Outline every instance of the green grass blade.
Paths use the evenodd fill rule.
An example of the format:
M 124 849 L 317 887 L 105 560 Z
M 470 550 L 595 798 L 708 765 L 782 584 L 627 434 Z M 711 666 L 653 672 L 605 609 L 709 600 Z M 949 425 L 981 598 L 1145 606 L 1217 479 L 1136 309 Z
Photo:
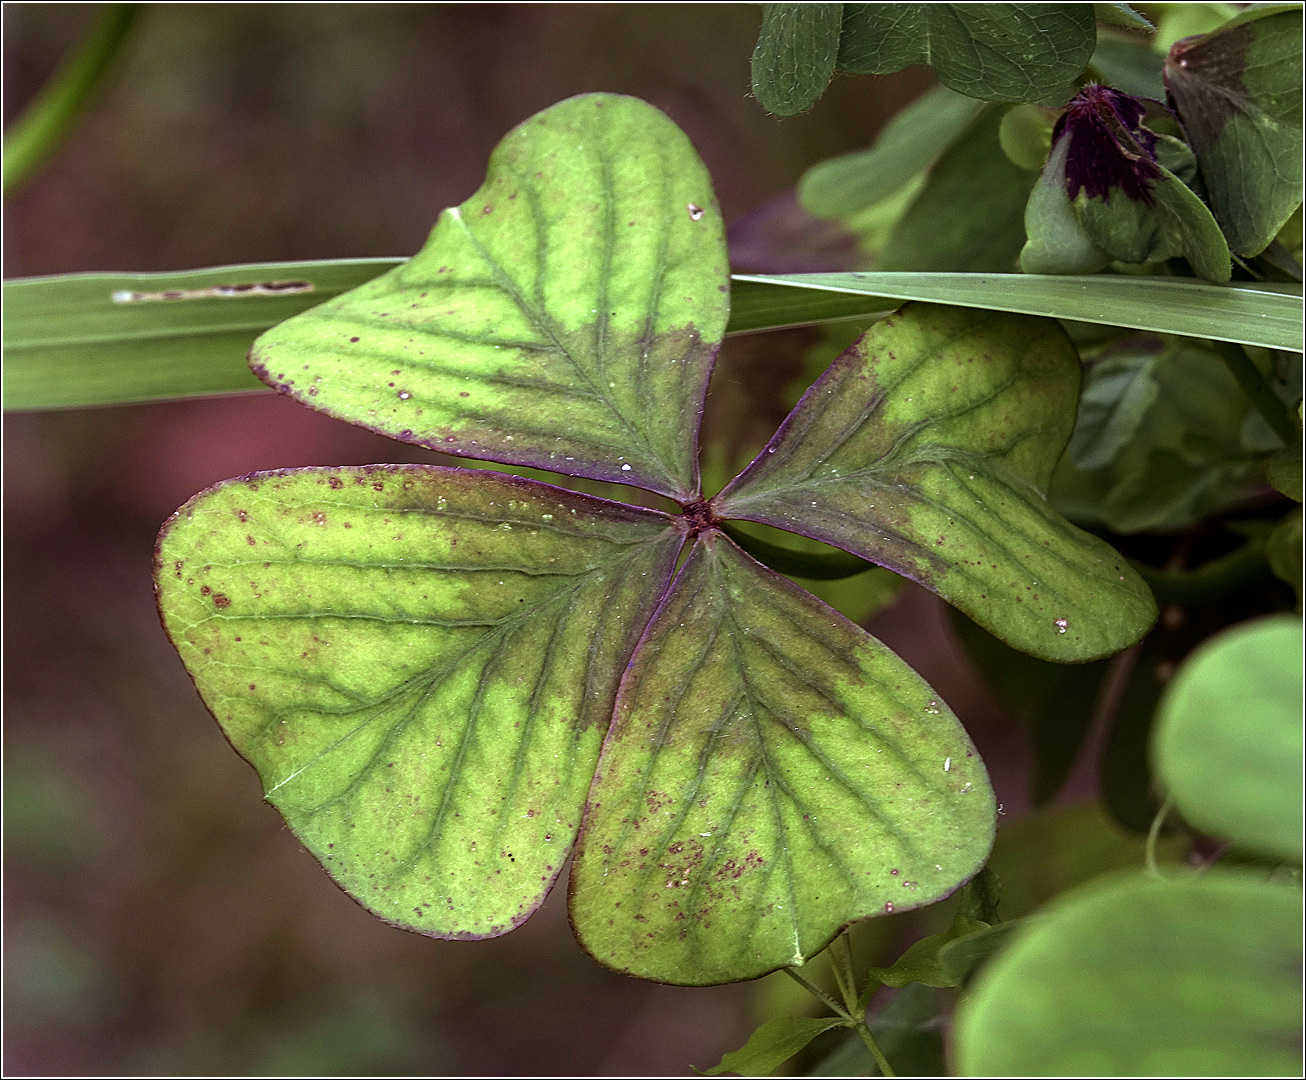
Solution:
M 400 259 L 363 259 L 238 265 L 164 274 L 75 274 L 4 281 L 4 400 L 7 411 L 127 403 L 263 389 L 246 364 L 246 354 L 255 337 L 272 325 L 352 289 L 400 263 Z
M 28 410 L 140 402 L 261 389 L 244 360 L 254 338 L 275 324 L 375 278 L 404 260 L 390 258 L 249 264 L 162 274 L 76 274 L 10 280 L 4 283 L 5 410 Z M 737 334 L 841 320 L 883 318 L 908 298 L 1027 313 L 1278 348 L 1300 349 L 1302 330 L 1301 286 L 1260 284 L 1210 285 L 1195 280 L 1105 276 L 1068 277 L 939 273 L 868 273 L 771 276 L 735 275 L 732 280 L 732 307 L 727 333 Z M 163 301 L 114 302 L 115 293 L 198 293 L 216 286 L 289 281 L 311 282 L 313 290 L 267 295 L 254 292 Z
M 866 296 L 868 312 L 911 299 L 1027 314 L 1298 351 L 1303 347 L 1302 286 L 1276 283 L 1236 283 L 1218 286 L 1192 279 L 1114 275 L 1060 276 L 1055 275 L 861 272 L 855 273 L 772 275 L 736 275 L 734 282 Z M 803 307 L 796 298 L 789 308 L 791 315 Z M 763 299 L 753 301 L 764 311 Z

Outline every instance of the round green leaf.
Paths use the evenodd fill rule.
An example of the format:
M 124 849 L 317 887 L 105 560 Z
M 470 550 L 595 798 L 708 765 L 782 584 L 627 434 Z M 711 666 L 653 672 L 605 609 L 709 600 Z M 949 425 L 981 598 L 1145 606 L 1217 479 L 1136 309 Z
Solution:
M 960 1076 L 1200 1076 L 1301 1075 L 1300 1016 L 1301 892 L 1265 882 L 1252 875 L 1213 871 L 1198 879 L 1171 881 L 1138 875 L 1101 879 L 1069 895 L 1027 925 L 981 973 L 955 1016 L 954 1055 Z
M 913 64 L 930 64 L 943 85 L 970 97 L 1003 102 L 1040 101 L 1066 91 L 1090 60 L 1096 39 L 1094 11 L 1084 4 L 846 3 L 837 64 L 839 69 L 858 73 L 887 74 Z
M 1280 615 L 1244 624 L 1213 638 L 1188 658 L 1176 673 L 1161 704 L 1154 746 L 1156 769 L 1183 816 L 1198 829 L 1256 850 L 1298 860 L 1302 858 L 1302 761 L 1303 757 L 1302 680 L 1303 631 L 1300 618 Z
M 753 520 L 815 537 L 910 577 L 936 592 L 1002 640 L 1036 656 L 1063 662 L 1097 659 L 1136 643 L 1156 619 L 1152 594 L 1120 555 L 1103 542 L 1073 527 L 1047 504 L 1042 493 L 1072 431 L 1080 374 L 1077 356 L 1061 328 L 1049 320 L 914 303 L 869 330 L 815 383 L 757 459 L 713 500 L 719 517 Z
M 703 395 L 729 311 L 729 280 L 723 226 L 709 177 L 686 136 L 666 116 L 640 100 L 612 95 L 585 95 L 544 110 L 509 133 L 491 156 L 486 182 L 466 203 L 443 212 L 425 247 L 410 261 L 344 296 L 270 329 L 256 341 L 249 357 L 256 373 L 276 388 L 331 415 L 447 453 L 638 485 L 686 501 L 698 491 L 696 440 Z
M 953 714 L 915 672 L 871 636 L 805 592 L 754 562 L 715 529 L 701 534 L 623 678 L 612 729 L 597 772 L 571 879 L 571 917 L 583 946 L 603 963 L 631 974 L 677 984 L 704 985 L 749 978 L 808 960 L 853 920 L 931 903 L 949 894 L 980 868 L 992 844 L 995 805 L 983 766 Z
M 681 543 L 681 530 L 665 515 L 494 473 L 414 465 L 292 470 L 230 481 L 195 497 L 164 526 L 156 558 L 156 589 L 165 627 L 228 739 L 259 773 L 269 800 L 344 890 L 387 921 L 437 937 L 483 937 L 507 932 L 537 908 L 569 855 L 623 667 L 668 578 Z
M 764 108 L 777 115 L 791 116 L 809 109 L 821 96 L 832 77 L 839 45 L 843 5 L 830 3 L 763 3 L 763 20 L 752 62 L 753 92 Z

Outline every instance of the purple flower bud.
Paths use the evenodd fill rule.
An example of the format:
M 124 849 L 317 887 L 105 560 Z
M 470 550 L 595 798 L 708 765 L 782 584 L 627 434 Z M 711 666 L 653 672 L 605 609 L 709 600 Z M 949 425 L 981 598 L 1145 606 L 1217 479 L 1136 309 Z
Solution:
M 1054 125 L 1053 145 L 1065 136 L 1070 140 L 1065 170 L 1067 192 L 1072 201 L 1083 189 L 1090 196 L 1107 200 L 1112 187 L 1122 190 L 1129 199 L 1151 205 L 1151 182 L 1161 175 L 1154 150 L 1157 136 L 1141 125 L 1146 106 L 1142 100 L 1099 84 L 1090 84 L 1081 89 Z

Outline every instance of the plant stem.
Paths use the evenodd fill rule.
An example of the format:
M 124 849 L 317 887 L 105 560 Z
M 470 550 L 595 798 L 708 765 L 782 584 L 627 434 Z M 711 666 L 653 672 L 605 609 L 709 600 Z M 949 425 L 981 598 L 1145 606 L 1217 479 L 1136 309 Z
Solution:
M 1301 434 L 1288 408 L 1273 390 L 1252 361 L 1243 346 L 1229 342 L 1211 341 L 1211 345 L 1224 361 L 1228 369 L 1255 407 L 1288 447 L 1300 443 Z
M 848 1020 L 854 1019 L 844 1007 L 792 967 L 781 969 L 806 990 L 821 1001 L 836 1014 Z
M 135 3 L 114 3 L 105 5 L 98 18 L 77 49 L 43 87 L 5 134 L 3 142 L 3 196 L 8 199 L 59 146 L 97 90 L 125 40 L 141 6 Z
M 1150 826 L 1145 847 L 1145 863 L 1148 872 L 1154 876 L 1162 877 L 1156 859 L 1156 848 L 1161 828 L 1173 805 L 1172 799 L 1167 798 L 1159 809 Z
M 875 1060 L 882 1074 L 887 1077 L 895 1077 L 896 1074 L 890 1065 L 866 1023 L 862 1022 L 856 1026 L 857 1032 Z

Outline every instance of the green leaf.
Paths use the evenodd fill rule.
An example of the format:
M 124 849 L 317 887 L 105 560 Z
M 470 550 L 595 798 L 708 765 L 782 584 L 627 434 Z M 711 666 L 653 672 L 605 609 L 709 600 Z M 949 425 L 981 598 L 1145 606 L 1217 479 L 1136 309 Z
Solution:
M 1165 83 L 1199 163 L 1207 195 L 1233 251 L 1244 256 L 1255 256 L 1269 244 L 1302 201 L 1302 14 L 1299 4 L 1288 10 L 1250 11 L 1210 34 L 1175 44 L 1165 65 Z
M 864 294 L 868 311 L 877 310 L 869 297 L 915 300 L 1029 314 L 1300 351 L 1303 331 L 1301 286 L 1258 282 L 1217 286 L 1194 279 L 1126 275 L 1052 276 L 1025 274 L 976 274 L 859 272 L 851 273 L 767 275 L 736 275 L 735 281 L 784 287 Z
M 623 679 L 611 734 L 604 747 L 573 870 L 570 894 L 571 918 L 584 948 L 606 965 L 647 978 L 696 986 L 749 978 L 808 960 L 852 920 L 935 902 L 977 871 L 991 844 L 995 811 L 987 779 L 965 733 L 943 703 L 910 668 L 871 637 L 799 588 L 754 563 L 715 529 L 700 536 Z
M 989 926 L 945 944 L 939 950 L 937 964 L 942 976 L 952 981 L 948 985 L 961 986 L 985 963 L 1007 945 L 1011 935 L 1022 927 L 1020 920 Z
M 1117 350 L 1090 367 L 1081 396 L 1075 427 L 1068 448 L 1070 458 L 1078 469 L 1090 470 L 1106 466 L 1133 440 L 1147 413 L 1155 402 L 1160 389 L 1152 373 L 1157 356 L 1156 349 Z
M 955 1017 L 953 1050 L 960 1075 L 1210 1076 L 1300 1075 L 1300 1012 L 1301 895 L 1298 889 L 1266 883 L 1249 874 L 1212 871 L 1198 879 L 1169 881 L 1134 874 L 1098 881 L 1061 900 L 1027 928 L 981 973 Z
M 884 985 L 899 988 L 915 982 L 934 987 L 953 987 L 959 985 L 960 979 L 941 966 L 940 953 L 945 946 L 989 929 L 988 925 L 958 913 L 946 931 L 923 938 L 913 943 L 891 967 L 870 967 L 870 975 Z
M 1296 440 L 1275 454 L 1267 462 L 1267 478 L 1272 485 L 1282 493 L 1300 504 L 1303 496 L 1303 449 L 1300 441 Z
M 752 60 L 752 86 L 759 103 L 771 113 L 782 116 L 791 116 L 807 110 L 821 97 L 833 74 L 839 47 L 843 5 L 832 3 L 764 3 L 762 24 Z
M 1198 829 L 1256 851 L 1302 860 L 1302 674 L 1303 636 L 1301 618 L 1285 615 L 1248 622 L 1207 641 L 1179 667 L 1162 700 L 1153 748 L 1157 770 L 1179 811 Z
M 1127 439 L 1103 467 L 1082 470 L 1071 455 L 1061 460 L 1054 477 L 1049 497 L 1061 512 L 1081 524 L 1105 526 L 1120 533 L 1181 530 L 1250 496 L 1261 482 L 1260 455 L 1244 449 L 1240 435 L 1251 405 L 1218 355 L 1194 342 L 1134 340 L 1122 343 L 1090 367 L 1085 394 L 1099 403 L 1113 391 L 1110 386 L 1098 388 L 1098 380 L 1145 366 L 1156 390 L 1152 403 Z M 1079 444 L 1090 443 L 1099 407 L 1083 408 L 1077 426 L 1086 425 Z
M 146 401 L 263 388 L 246 365 L 246 355 L 255 337 L 270 326 L 354 288 L 398 264 L 397 259 L 239 265 L 166 274 L 77 274 L 4 281 L 5 409 L 40 409 Z
M 1150 30 L 1154 29 L 1153 24 L 1126 3 L 1093 3 L 1095 18 L 1101 23 L 1126 27 L 1132 29 Z
M 777 1067 L 800 1051 L 819 1035 L 845 1023 L 839 1016 L 816 1018 L 800 1016 L 785 1016 L 765 1022 L 755 1030 L 743 1048 L 724 1055 L 719 1065 L 702 1071 L 702 1075 L 719 1075 L 725 1073 L 733 1073 L 745 1076 L 769 1076 Z
M 1167 54 L 1172 46 L 1180 39 L 1209 33 L 1240 14 L 1240 10 L 1235 4 L 1219 2 L 1192 2 L 1188 3 L 1164 3 L 1156 8 L 1157 33 L 1152 40 L 1152 47 L 1162 54 Z
M 1119 188 L 1112 188 L 1109 199 L 1090 197 L 1085 190 L 1072 202 L 1087 233 L 1099 248 L 1123 262 L 1135 264 L 1183 256 L 1201 278 L 1219 284 L 1230 279 L 1229 251 L 1224 236 L 1209 209 L 1181 180 L 1163 166 L 1157 165 L 1159 173 L 1150 183 L 1150 203 L 1136 201 Z
M 923 189 L 895 225 L 881 250 L 878 265 L 886 271 L 1002 272 L 1014 268 L 1025 236 L 1022 213 L 1035 177 L 1011 162 L 1002 149 L 998 135 L 1003 113 L 998 108 L 985 109 L 950 146 L 930 172 Z
M 1112 256 L 1101 248 L 1087 228 L 1067 194 L 1065 170 L 1070 148 L 1070 139 L 1062 139 L 1052 149 L 1040 175 L 1030 192 L 1024 215 L 1025 243 L 1019 254 L 1019 266 L 1028 275 L 1090 274 L 1109 265 Z
M 1051 111 L 1035 105 L 1014 105 L 1003 111 L 999 131 L 999 142 L 1004 153 L 1011 162 L 1023 170 L 1037 173 L 1041 171 L 1050 151 L 1053 123 Z
M 1096 32 L 1093 9 L 1081 4 L 1040 4 L 868 3 L 844 5 L 843 31 L 837 62 L 839 69 L 864 74 L 888 74 L 913 64 L 930 64 L 943 85 L 971 97 L 1000 102 L 1039 101 L 1062 92 L 1085 67 L 1093 51 Z
M 915 304 L 874 326 L 817 381 L 757 459 L 713 500 L 719 517 L 757 521 L 814 537 L 894 570 L 930 588 L 1009 644 L 1043 658 L 1072 663 L 1106 656 L 1138 641 L 1155 619 L 1155 604 L 1145 585 L 1110 546 L 1072 527 L 1046 504 L 1042 493 L 1070 434 L 1079 384 L 1079 363 L 1073 348 L 1055 322 Z
M 888 198 L 934 162 L 960 134 L 981 106 L 977 101 L 942 87 L 933 88 L 894 116 L 869 147 L 824 161 L 807 170 L 798 184 L 798 198 L 804 209 L 819 218 L 844 219 Z
M 466 203 L 443 212 L 425 247 L 413 259 L 352 293 L 278 325 L 258 339 L 249 356 L 255 372 L 277 389 L 329 415 L 447 453 L 642 486 L 680 500 L 693 499 L 699 483 L 694 441 L 706 385 L 730 306 L 724 230 L 708 175 L 688 139 L 666 116 L 636 98 L 587 94 L 546 109 L 507 134 L 491 157 L 486 182 Z
M 351 895 L 389 922 L 437 937 L 472 938 L 504 934 L 537 907 L 568 857 L 614 700 L 617 680 L 677 556 L 682 532 L 664 515 L 500 474 L 417 465 L 295 470 L 229 481 L 194 498 L 163 527 L 156 559 L 156 590 L 166 629 L 229 740 L 258 771 L 270 800 L 304 844 Z
M 1100 34 L 1090 65 L 1090 70 L 1096 73 L 1101 82 L 1136 97 L 1164 100 L 1165 90 L 1162 75 L 1163 59 L 1149 43 L 1135 38 L 1124 38 Z

